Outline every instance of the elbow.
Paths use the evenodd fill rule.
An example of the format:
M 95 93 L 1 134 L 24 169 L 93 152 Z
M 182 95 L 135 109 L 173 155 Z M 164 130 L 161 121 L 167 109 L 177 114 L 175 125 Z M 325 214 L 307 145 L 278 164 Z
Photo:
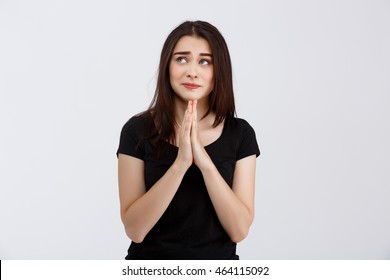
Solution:
M 129 239 L 136 243 L 141 243 L 144 239 L 146 235 L 142 230 L 133 224 L 129 223 L 126 223 L 124 211 L 121 214 L 121 219 L 124 226 L 125 232 Z
M 249 229 L 252 224 L 254 219 L 254 215 L 252 213 L 247 221 L 247 222 L 242 223 L 239 225 L 237 225 L 236 230 L 230 234 L 229 235 L 230 238 L 232 242 L 237 243 L 238 243 L 245 239 L 247 236 L 249 232 Z
M 232 242 L 237 243 L 241 242 L 243 240 L 247 237 L 249 229 L 244 229 L 240 230 L 230 235 L 230 238 Z
M 144 238 L 145 238 L 145 234 L 144 234 L 140 232 L 130 228 L 131 227 L 125 227 L 126 234 L 132 241 L 136 243 L 140 243 L 143 242 Z

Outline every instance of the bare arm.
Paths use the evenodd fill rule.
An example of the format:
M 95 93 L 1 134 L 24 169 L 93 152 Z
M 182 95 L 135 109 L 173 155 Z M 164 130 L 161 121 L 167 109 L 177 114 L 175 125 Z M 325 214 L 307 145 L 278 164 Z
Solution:
M 118 165 L 119 190 L 121 209 L 121 217 L 127 234 L 130 239 L 137 243 L 142 242 L 147 233 L 151 230 L 164 213 L 175 194 L 182 180 L 186 170 L 182 165 L 176 162 L 171 166 L 160 180 L 156 182 L 154 186 L 146 193 L 144 178 L 144 161 L 127 155 L 119 154 Z
M 239 160 L 236 163 L 233 179 L 233 183 L 232 188 L 230 188 L 217 169 L 201 143 L 198 131 L 197 122 L 196 100 L 193 105 L 193 110 L 194 114 L 191 132 L 191 142 L 194 161 L 201 171 L 205 182 L 208 193 L 220 222 L 227 233 L 233 242 L 239 242 L 245 238 L 253 221 L 254 215 L 254 195 L 255 179 L 256 159 L 255 155 L 249 156 Z
M 214 164 L 213 164 L 201 169 L 210 198 L 216 211 L 218 217 L 223 227 L 230 237 L 232 241 L 237 243 L 243 240 L 247 235 L 254 218 L 254 196 L 255 174 L 256 159 L 255 154 L 237 161 L 234 174 L 232 188 L 229 187 L 217 169 Z
M 144 161 L 128 155 L 119 154 L 118 161 L 118 177 L 121 213 L 121 217 L 128 237 L 135 242 L 140 243 L 161 217 L 169 205 L 180 185 L 186 171 L 191 165 L 193 161 L 190 140 L 190 133 L 192 117 L 192 108 L 188 105 L 179 134 L 179 148 L 177 157 L 174 163 L 160 179 L 146 192 L 144 176 Z

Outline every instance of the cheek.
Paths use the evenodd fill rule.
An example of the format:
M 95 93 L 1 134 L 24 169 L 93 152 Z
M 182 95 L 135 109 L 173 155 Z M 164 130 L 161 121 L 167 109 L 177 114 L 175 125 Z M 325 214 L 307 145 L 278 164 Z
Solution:
M 175 79 L 180 77 L 181 75 L 182 70 L 177 65 L 171 64 L 169 71 L 170 77 L 171 79 Z
M 212 68 L 207 74 L 207 78 L 210 83 L 213 84 L 214 84 L 214 74 Z

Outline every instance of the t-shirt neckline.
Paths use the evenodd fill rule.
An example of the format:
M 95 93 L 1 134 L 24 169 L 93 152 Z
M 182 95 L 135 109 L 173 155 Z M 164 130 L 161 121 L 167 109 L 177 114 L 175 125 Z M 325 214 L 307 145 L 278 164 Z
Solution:
M 209 144 L 203 147 L 206 149 L 210 147 L 219 142 L 222 138 L 224 136 L 227 125 L 227 122 L 229 117 L 226 117 L 224 120 L 223 128 L 221 133 L 218 138 Z M 169 145 L 177 149 L 178 149 L 178 146 L 175 145 L 169 142 L 168 143 Z

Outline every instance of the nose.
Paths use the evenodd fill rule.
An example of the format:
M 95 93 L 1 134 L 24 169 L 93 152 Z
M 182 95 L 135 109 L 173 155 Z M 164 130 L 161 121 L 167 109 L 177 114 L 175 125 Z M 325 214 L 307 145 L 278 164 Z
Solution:
M 198 65 L 195 63 L 189 63 L 188 66 L 187 71 L 187 75 L 185 75 L 189 78 L 198 78 L 198 74 L 197 67 Z

